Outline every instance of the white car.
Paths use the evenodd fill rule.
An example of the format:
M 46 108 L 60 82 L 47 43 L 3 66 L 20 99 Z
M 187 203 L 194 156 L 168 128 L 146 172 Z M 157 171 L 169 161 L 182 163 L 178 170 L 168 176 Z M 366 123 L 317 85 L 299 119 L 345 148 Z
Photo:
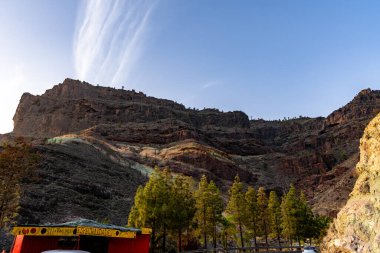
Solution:
M 42 253 L 91 253 L 87 251 L 77 250 L 50 250 L 41 252 Z
M 317 253 L 317 251 L 315 247 L 313 246 L 305 246 L 302 252 L 303 253 Z

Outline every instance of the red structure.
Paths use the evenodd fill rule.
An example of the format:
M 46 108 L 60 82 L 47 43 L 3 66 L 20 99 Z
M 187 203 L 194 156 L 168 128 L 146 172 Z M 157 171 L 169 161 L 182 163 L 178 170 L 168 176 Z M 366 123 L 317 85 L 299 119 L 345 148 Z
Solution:
M 42 251 L 58 249 L 73 250 L 81 250 L 88 251 L 92 253 L 149 253 L 150 229 L 142 229 L 128 228 L 111 225 L 107 225 L 88 220 L 82 220 L 53 225 L 24 226 L 14 227 L 13 230 L 15 237 L 11 253 L 41 253 Z

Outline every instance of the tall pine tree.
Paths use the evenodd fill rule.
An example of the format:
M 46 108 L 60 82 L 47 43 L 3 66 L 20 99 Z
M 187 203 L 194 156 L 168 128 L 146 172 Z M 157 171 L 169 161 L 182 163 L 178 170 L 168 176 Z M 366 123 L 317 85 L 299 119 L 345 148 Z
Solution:
M 303 191 L 301 191 L 299 199 L 299 202 L 297 214 L 297 236 L 300 242 L 300 240 L 305 240 L 306 238 L 310 238 L 309 239 L 313 237 L 315 228 L 314 227 L 315 222 L 314 221 L 314 216 L 312 211 L 309 205 L 308 205 L 306 197 Z
M 239 232 L 241 244 L 241 247 L 244 247 L 244 240 L 243 233 L 244 227 L 243 227 L 246 222 L 247 217 L 246 213 L 247 207 L 247 203 L 245 199 L 245 195 L 244 188 L 242 182 L 240 182 L 240 180 L 239 176 L 236 176 L 233 184 L 229 190 L 229 200 L 227 205 L 226 212 L 230 217 L 233 223 L 234 223 L 237 228 Z
M 269 222 L 270 226 L 270 237 L 277 239 L 280 249 L 281 251 L 281 219 L 282 221 L 281 213 L 281 209 L 280 202 L 277 195 L 275 191 L 271 191 L 269 196 L 268 205 Z
M 207 232 L 208 222 L 207 218 L 208 204 L 208 187 L 207 176 L 203 175 L 198 185 L 198 188 L 195 193 L 196 207 L 195 219 L 199 229 L 198 230 L 203 237 L 204 248 L 207 249 Z
M 249 230 L 254 240 L 254 245 L 256 248 L 257 244 L 258 226 L 259 213 L 257 201 L 257 195 L 256 191 L 253 187 L 249 186 L 247 190 L 245 197 L 247 205 L 247 213 L 246 226 Z
M 207 177 L 203 175 L 199 183 L 197 191 L 195 192 L 196 206 L 196 212 L 195 219 L 198 224 L 199 229 L 198 230 L 203 237 L 204 248 L 207 248 L 208 237 L 211 237 L 214 248 L 216 248 L 218 233 L 218 227 L 222 224 L 223 218 L 222 214 L 224 207 L 223 200 L 221 194 L 219 190 L 213 181 L 207 182 Z
M 210 226 L 210 231 L 213 243 L 214 250 L 216 248 L 217 244 L 218 230 L 218 226 L 220 226 L 223 220 L 222 211 L 223 213 L 224 205 L 223 200 L 222 198 L 219 190 L 213 181 L 212 180 L 209 184 L 207 189 L 209 194 L 208 205 L 208 209 L 207 214 Z
M 268 209 L 267 211 L 268 205 L 268 201 L 265 190 L 262 186 L 258 190 L 257 195 L 258 215 L 259 230 L 260 234 L 264 236 L 265 238 L 266 245 L 268 248 L 268 242 L 269 224 Z
M 180 175 L 175 177 L 166 169 L 161 171 L 157 167 L 147 183 L 144 187 L 139 187 L 135 196 L 135 203 L 131 210 L 128 222 L 129 226 L 144 227 L 148 227 L 152 228 L 151 241 L 151 251 L 153 252 L 158 242 L 157 239 L 161 238 L 162 252 L 166 251 L 166 242 L 169 233 L 178 235 L 178 248 L 182 248 L 181 241 L 182 231 L 189 226 L 193 218 L 195 210 L 195 202 L 191 192 L 189 179 Z
M 298 200 L 295 187 L 292 184 L 288 192 L 283 198 L 281 205 L 281 209 L 282 221 L 281 225 L 282 229 L 282 233 L 284 237 L 288 240 L 289 240 L 291 245 L 294 238 L 296 237 L 297 233 L 297 216 L 298 204 Z
M 189 227 L 195 213 L 195 200 L 191 191 L 190 186 L 190 178 L 181 175 L 177 175 L 174 179 L 171 191 L 170 204 L 171 213 L 170 218 L 170 230 L 177 231 L 178 239 L 178 252 L 182 252 L 182 234 L 185 229 Z

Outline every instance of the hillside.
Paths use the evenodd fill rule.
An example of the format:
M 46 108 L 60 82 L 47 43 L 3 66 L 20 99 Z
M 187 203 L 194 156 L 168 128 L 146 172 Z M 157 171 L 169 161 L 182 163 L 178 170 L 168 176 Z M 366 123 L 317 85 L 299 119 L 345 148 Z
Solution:
M 37 151 L 42 154 L 44 158 L 33 178 L 28 178 L 23 181 L 24 192 L 21 201 L 20 215 L 19 222 L 25 224 L 32 224 L 45 223 L 53 221 L 63 221 L 85 216 L 90 219 L 102 221 L 106 220 L 116 224 L 127 224 L 129 210 L 133 202 L 133 195 L 138 186 L 146 182 L 146 175 L 134 169 L 132 165 L 120 166 L 105 155 L 101 153 L 88 143 L 78 140 L 71 140 L 59 145 L 40 145 L 36 147 Z
M 73 216 L 102 219 L 107 218 L 120 225 L 127 221 L 119 215 L 127 215 L 136 187 L 144 182 L 154 166 L 169 167 L 175 172 L 186 174 L 198 179 L 204 174 L 215 181 L 225 192 L 237 173 L 246 184 L 274 189 L 280 193 L 292 183 L 305 190 L 316 212 L 334 216 L 345 203 L 356 179 L 354 168 L 358 160 L 359 140 L 367 123 L 380 111 L 380 91 L 363 90 L 349 103 L 325 118 L 300 118 L 282 121 L 249 120 L 243 112 L 222 112 L 215 109 L 195 110 L 169 100 L 153 98 L 139 92 L 95 86 L 67 78 L 62 84 L 58 84 L 39 97 L 26 93 L 22 97 L 14 117 L 14 132 L 0 137 L 3 141 L 10 140 L 15 136 L 23 136 L 33 140 L 45 159 L 38 172 L 44 180 L 37 182 L 25 182 L 22 203 L 21 221 L 53 221 Z M 50 208 L 33 207 L 37 198 L 46 200 L 43 205 Z M 54 215 L 61 205 L 67 206 L 58 215 Z M 73 174 L 64 172 L 74 166 Z M 45 175 L 59 175 L 58 179 Z M 113 212 L 109 212 L 111 205 Z

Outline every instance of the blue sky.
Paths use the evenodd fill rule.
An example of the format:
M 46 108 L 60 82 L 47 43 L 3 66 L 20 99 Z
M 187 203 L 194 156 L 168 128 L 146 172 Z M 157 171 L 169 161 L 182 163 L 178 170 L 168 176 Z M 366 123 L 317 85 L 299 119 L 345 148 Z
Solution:
M 325 116 L 347 103 L 363 88 L 379 89 L 380 79 L 380 1 L 328 0 L 324 1 L 292 0 L 261 0 L 231 1 L 203 0 L 185 1 L 181 0 L 97 1 L 1 0 L 0 8 L 0 133 L 10 132 L 13 127 L 12 119 L 22 92 L 28 92 L 38 95 L 69 77 L 105 86 L 120 87 L 142 91 L 148 95 L 175 100 L 189 107 L 211 107 L 223 110 L 241 110 L 254 118 L 274 119 L 298 116 Z

